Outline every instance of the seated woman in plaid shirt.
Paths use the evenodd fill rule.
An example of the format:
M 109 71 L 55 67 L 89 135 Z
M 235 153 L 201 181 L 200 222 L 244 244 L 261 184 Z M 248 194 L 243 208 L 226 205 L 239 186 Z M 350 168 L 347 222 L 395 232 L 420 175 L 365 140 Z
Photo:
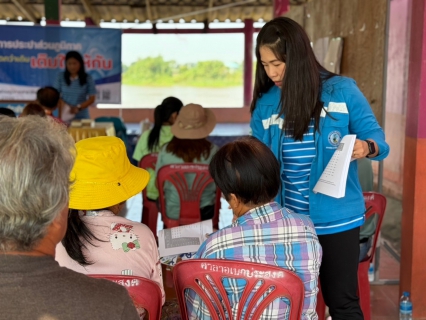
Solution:
M 211 175 L 223 194 L 233 212 L 233 223 L 211 235 L 201 246 L 194 258 L 219 259 L 227 259 L 253 262 L 278 266 L 293 271 L 302 279 L 305 289 L 305 295 L 301 319 L 317 319 L 316 306 L 318 287 L 318 278 L 322 255 L 322 251 L 312 221 L 305 215 L 293 213 L 273 201 L 279 190 L 281 182 L 279 165 L 275 157 L 268 147 L 255 138 L 251 137 L 230 143 L 222 147 L 213 158 L 209 167 Z M 193 291 L 187 291 L 186 296 L 189 319 L 211 319 L 209 312 L 200 299 Z M 244 284 L 243 280 L 225 278 L 224 283 L 233 312 L 232 318 L 235 318 L 239 300 Z M 288 305 L 285 300 L 277 299 L 264 312 L 261 319 L 288 319 Z

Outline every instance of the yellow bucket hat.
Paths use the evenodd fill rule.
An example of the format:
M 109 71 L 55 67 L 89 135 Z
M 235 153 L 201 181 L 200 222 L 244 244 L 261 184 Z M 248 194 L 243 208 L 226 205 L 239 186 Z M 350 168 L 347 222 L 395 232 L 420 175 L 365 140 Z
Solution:
M 89 210 L 104 209 L 122 202 L 130 198 L 143 190 L 146 186 L 149 180 L 149 173 L 145 170 L 132 165 L 127 157 L 125 145 L 121 139 L 114 137 L 108 137 L 103 136 L 80 140 L 75 144 L 77 154 L 75 163 L 69 178 L 74 182 L 70 192 L 70 197 L 69 208 L 80 210 Z

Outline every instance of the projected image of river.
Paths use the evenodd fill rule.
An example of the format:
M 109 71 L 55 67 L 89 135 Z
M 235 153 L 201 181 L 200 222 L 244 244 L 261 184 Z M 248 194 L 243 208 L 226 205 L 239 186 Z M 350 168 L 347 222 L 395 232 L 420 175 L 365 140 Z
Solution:
M 161 103 L 163 99 L 169 96 L 173 96 L 179 98 L 184 104 L 193 103 L 201 104 L 204 107 L 235 108 L 243 107 L 243 86 L 217 88 L 173 86 L 169 87 L 150 87 L 142 86 L 122 85 L 122 108 L 154 108 Z M 117 105 L 97 105 L 101 108 L 117 108 Z

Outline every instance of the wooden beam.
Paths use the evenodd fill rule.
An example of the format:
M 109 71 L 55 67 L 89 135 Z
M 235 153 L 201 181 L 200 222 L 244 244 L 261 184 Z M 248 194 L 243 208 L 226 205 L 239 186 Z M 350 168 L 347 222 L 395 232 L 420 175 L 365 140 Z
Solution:
M 253 41 L 254 27 L 252 19 L 245 19 L 244 22 L 245 23 L 244 30 L 244 83 L 243 81 L 244 87 L 244 107 L 249 107 L 251 103 L 252 99 L 253 89 L 252 83 L 253 67 Z
M 93 119 L 103 116 L 111 116 L 116 117 L 122 115 L 122 119 L 127 123 L 135 123 L 147 118 L 152 122 L 154 121 L 153 114 L 154 116 L 154 109 L 147 109 L 125 108 L 121 110 L 117 108 L 113 109 L 107 108 L 109 109 L 100 108 L 102 109 L 94 108 L 90 108 L 90 117 Z M 212 110 L 216 117 L 217 123 L 249 123 L 251 118 L 249 107 L 244 107 L 240 108 L 208 108 Z
M 200 34 L 204 33 L 219 34 L 240 33 L 244 33 L 245 28 L 221 28 L 215 29 L 208 28 L 196 29 L 158 29 L 154 28 L 155 24 L 153 24 L 153 28 L 149 29 L 133 29 L 129 28 L 127 29 L 123 29 L 122 32 L 126 34 L 184 34 Z M 254 28 L 254 32 L 260 32 L 261 28 Z
M 148 20 L 152 22 L 153 20 L 152 13 L 150 5 L 150 1 L 148 0 L 144 1 L 146 2 L 146 15 L 148 19 Z
M 182 18 L 190 16 L 193 16 L 206 13 L 208 12 L 220 10 L 232 7 L 239 6 L 243 6 L 243 5 L 255 2 L 257 0 L 240 0 L 242 1 L 227 3 L 228 4 L 213 7 L 210 9 L 208 8 L 180 14 L 161 18 L 160 19 L 156 19 L 154 22 L 158 22 L 159 20 L 164 21 L 173 20 Z M 153 22 L 152 20 L 150 21 Z
M 426 97 L 424 93 L 426 89 L 426 70 L 425 66 L 426 52 L 425 46 L 426 42 L 426 6 L 423 0 L 414 0 L 409 7 L 411 11 L 409 18 L 409 43 L 407 101 L 405 116 L 406 116 L 406 124 L 404 150 L 403 183 L 403 210 L 401 228 L 401 254 L 400 277 L 400 292 L 405 291 L 411 292 L 411 299 L 413 303 L 413 319 L 426 319 L 426 306 L 424 296 L 424 288 L 426 284 L 426 276 L 424 269 L 426 258 L 426 252 L 424 248 L 426 237 L 424 230 L 426 223 L 426 199 L 424 195 L 426 184 L 426 168 L 424 164 L 426 157 Z
M 27 19 L 35 23 L 37 23 L 37 20 L 33 13 L 34 10 L 30 9 L 27 4 L 26 4 L 21 0 L 12 0 L 12 2 L 22 13 Z
M 211 10 L 213 7 L 214 0 L 209 0 L 208 11 L 209 9 L 208 14 L 208 23 L 212 21 L 212 10 Z
M 100 21 L 99 15 L 95 8 L 92 5 L 89 0 L 81 0 L 82 3 L 88 17 L 89 18 L 92 20 L 95 25 L 99 25 Z

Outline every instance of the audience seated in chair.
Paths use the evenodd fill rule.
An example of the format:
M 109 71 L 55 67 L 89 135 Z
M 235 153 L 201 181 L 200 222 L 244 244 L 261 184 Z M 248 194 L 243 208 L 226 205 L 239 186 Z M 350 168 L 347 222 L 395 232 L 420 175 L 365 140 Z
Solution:
M 203 300 L 203 306 L 209 310 L 209 317 L 215 320 L 228 319 L 250 320 L 255 319 L 273 319 L 300 320 L 302 316 L 304 297 L 304 285 L 302 281 L 295 273 L 277 266 L 252 262 L 217 259 L 190 259 L 178 263 L 173 269 L 173 278 L 183 319 L 195 319 L 192 314 L 189 318 L 184 294 L 189 290 L 193 291 Z M 237 277 L 240 283 L 245 282 L 240 288 L 238 304 L 232 303 L 229 299 L 234 297 L 226 294 L 227 277 Z M 285 299 L 291 302 L 287 309 L 285 314 L 277 312 L 261 316 L 265 310 L 275 312 L 270 306 L 277 299 Z
M 158 284 L 162 292 L 162 304 L 165 299 L 158 249 L 154 236 L 147 226 L 125 219 L 119 215 L 125 204 L 126 200 L 138 193 L 147 185 L 149 178 L 147 171 L 130 164 L 124 144 L 118 137 L 101 137 L 83 139 L 76 143 L 77 155 L 75 164 L 71 174 L 71 179 L 74 183 L 71 191 L 69 206 L 72 210 L 68 214 L 68 227 L 64 238 L 56 249 L 56 258 L 60 265 L 81 273 L 90 274 L 116 274 L 140 276 L 153 280 Z
M 94 279 L 68 269 L 60 267 L 54 258 L 55 248 L 66 232 L 68 211 L 69 192 L 72 182 L 69 178 L 74 162 L 75 150 L 73 141 L 66 131 L 65 127 L 45 118 L 35 117 L 26 117 L 18 118 L 0 117 L 0 251 L 0 307 L 3 319 L 59 319 L 63 320 L 86 319 L 125 320 L 139 318 L 137 313 L 126 289 L 119 285 L 106 280 Z
M 210 235 L 199 249 L 194 258 L 211 259 L 226 259 L 253 262 L 278 266 L 295 272 L 304 283 L 305 295 L 301 319 L 316 319 L 316 297 L 318 290 L 318 278 L 322 255 L 322 251 L 312 222 L 308 216 L 293 213 L 273 201 L 280 189 L 280 170 L 278 162 L 269 148 L 257 139 L 250 137 L 230 143 L 221 148 L 213 158 L 209 166 L 211 175 L 229 204 L 234 216 L 232 224 Z M 205 308 L 197 295 L 190 291 L 186 294 L 189 318 L 211 319 L 205 313 Z M 245 285 L 243 281 L 238 279 L 224 278 L 223 283 L 228 295 L 231 305 L 237 305 L 241 297 L 241 291 Z M 288 311 L 288 304 L 280 299 L 274 301 L 272 305 L 265 311 L 260 319 L 286 319 L 285 315 Z
M 179 112 L 183 105 L 183 103 L 177 98 L 173 97 L 169 97 L 161 101 L 163 102 L 154 109 L 154 127 L 151 129 L 143 132 L 135 148 L 133 155 L 133 159 L 139 163 L 143 157 L 151 153 L 158 153 L 163 145 L 169 142 L 174 137 L 171 131 L 171 127 L 174 123 Z M 158 198 L 158 191 L 155 185 L 156 178 L 155 169 L 150 168 L 147 170 L 150 174 L 150 180 L 147 186 L 146 191 L 148 199 L 155 202 Z
M 28 103 L 24 108 L 20 116 L 21 117 L 32 115 L 43 117 L 47 116 L 46 115 L 44 108 L 37 103 Z
M 8 108 L 0 107 L 0 116 L 6 116 L 14 118 L 16 118 L 16 115 L 14 111 Z
M 149 320 L 159 320 L 162 312 L 162 293 L 157 283 L 151 280 L 142 277 L 125 275 L 117 275 L 95 274 L 89 274 L 90 277 L 107 279 L 107 280 L 115 282 L 126 287 L 133 301 L 134 305 L 148 312 Z
M 206 138 L 213 130 L 216 123 L 216 119 L 212 111 L 197 104 L 189 104 L 182 108 L 175 122 L 171 128 L 171 131 L 174 136 L 170 142 L 162 147 L 159 153 L 156 168 L 156 175 L 163 166 L 171 164 L 194 163 L 209 164 L 212 158 L 217 151 L 218 147 L 207 140 Z M 171 183 L 166 182 L 164 188 L 166 203 L 166 215 L 171 219 L 179 220 L 180 206 L 180 202 L 178 193 L 175 187 Z M 216 192 L 216 187 L 213 183 L 205 189 L 201 199 L 200 210 L 201 220 L 211 219 L 214 214 L 214 207 Z M 187 179 L 188 185 L 192 184 L 194 177 L 188 175 Z
M 42 106 L 46 115 L 52 118 L 57 122 L 65 125 L 65 124 L 61 119 L 54 116 L 53 113 L 57 109 L 60 102 L 60 94 L 58 90 L 52 87 L 43 87 L 37 91 L 37 99 L 38 103 Z

